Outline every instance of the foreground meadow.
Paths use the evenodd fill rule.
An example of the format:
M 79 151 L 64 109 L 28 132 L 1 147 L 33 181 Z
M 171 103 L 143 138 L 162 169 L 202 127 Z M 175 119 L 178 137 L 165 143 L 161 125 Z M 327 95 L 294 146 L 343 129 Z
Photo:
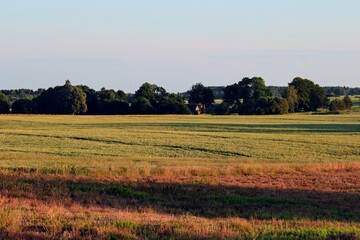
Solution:
M 360 239 L 360 119 L 360 113 L 339 115 L 322 115 L 298 114 L 279 116 L 46 116 L 0 115 L 0 238 L 23 239 L 87 239 L 95 238 L 104 239 L 203 239 L 207 238 L 222 239 Z

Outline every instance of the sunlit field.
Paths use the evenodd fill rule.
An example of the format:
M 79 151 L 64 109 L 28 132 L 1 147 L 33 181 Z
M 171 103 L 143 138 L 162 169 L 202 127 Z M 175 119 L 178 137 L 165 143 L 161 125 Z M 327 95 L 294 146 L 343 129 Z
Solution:
M 326 115 L 296 114 L 269 116 L 194 116 L 190 115 L 142 116 L 60 116 L 38 115 L 0 115 L 0 230 L 2 238 L 105 239 L 209 239 L 356 239 L 360 237 L 360 114 L 356 112 L 351 114 Z

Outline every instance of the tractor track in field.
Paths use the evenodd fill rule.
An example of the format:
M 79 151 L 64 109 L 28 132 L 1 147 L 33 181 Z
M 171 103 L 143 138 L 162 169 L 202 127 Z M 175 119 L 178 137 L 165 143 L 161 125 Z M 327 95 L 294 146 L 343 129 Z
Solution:
M 227 156 L 228 156 L 252 157 L 249 155 L 237 152 L 220 150 L 212 149 L 202 148 L 187 146 L 172 145 L 160 144 L 145 144 L 130 142 L 128 142 L 117 140 L 101 139 L 85 137 L 69 136 L 61 136 L 53 135 L 37 134 L 15 133 L 6 133 L 9 135 L 25 136 L 34 137 L 50 138 L 61 139 L 65 139 L 85 141 L 96 142 L 100 143 L 113 144 L 118 144 L 131 146 L 152 147 L 157 147 L 171 149 L 189 151 L 197 151 L 209 153 L 218 155 Z

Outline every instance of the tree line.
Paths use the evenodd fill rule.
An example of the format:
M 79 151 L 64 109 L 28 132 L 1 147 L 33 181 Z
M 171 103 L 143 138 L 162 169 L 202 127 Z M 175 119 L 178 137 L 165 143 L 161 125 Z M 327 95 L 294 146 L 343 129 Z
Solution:
M 162 87 L 145 82 L 134 94 L 127 94 L 123 91 L 102 88 L 99 92 L 85 85 L 74 86 L 68 79 L 63 86 L 57 86 L 46 89 L 40 89 L 36 91 L 23 89 L 15 90 L 1 90 L 0 95 L 0 113 L 29 114 L 82 114 L 99 115 L 128 114 L 188 114 L 198 112 L 223 115 L 228 114 L 255 114 L 259 115 L 272 114 L 282 114 L 300 112 L 315 111 L 320 108 L 326 108 L 332 111 L 336 111 L 350 109 L 352 104 L 351 100 L 347 95 L 343 98 L 330 101 L 324 89 L 310 80 L 297 77 L 286 87 L 282 87 L 280 92 L 274 93 L 274 87 L 267 87 L 263 78 L 259 77 L 244 78 L 240 81 L 222 88 L 206 87 L 199 83 L 193 85 L 189 91 L 184 94 L 169 93 Z M 220 95 L 222 99 L 221 103 L 215 104 L 215 97 Z
M 360 87 L 356 87 L 336 86 L 325 86 L 321 87 L 324 89 L 327 96 L 332 97 L 338 97 L 347 95 L 351 96 L 352 95 L 360 95 Z M 224 91 L 224 86 L 211 86 L 209 87 L 213 92 L 216 100 L 217 99 L 222 99 L 224 94 L 223 89 Z M 274 96 L 282 96 L 283 93 L 287 86 L 267 86 L 270 90 Z M 188 92 L 187 92 L 180 94 L 186 98 L 190 97 L 189 96 Z
M 265 114 L 280 114 L 315 111 L 321 108 L 330 108 L 330 106 L 335 106 L 329 110 L 334 111 L 350 109 L 352 104 L 348 94 L 342 99 L 337 99 L 330 101 L 324 89 L 310 80 L 298 77 L 289 83 L 288 87 L 284 87 L 280 93 L 276 95 L 269 87 L 266 87 L 265 82 L 261 77 L 254 77 L 252 78 L 245 78 L 237 83 L 227 86 L 224 89 L 223 101 L 218 110 L 219 114 L 231 114 L 231 113 L 264 115 Z M 340 107 L 333 102 L 341 102 Z

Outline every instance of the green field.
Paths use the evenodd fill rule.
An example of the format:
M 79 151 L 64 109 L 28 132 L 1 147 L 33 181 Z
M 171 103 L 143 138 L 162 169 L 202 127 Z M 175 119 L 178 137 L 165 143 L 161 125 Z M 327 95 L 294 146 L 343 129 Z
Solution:
M 282 116 L 161 116 L 50 116 L 1 116 L 0 121 L 1 158 L 0 167 L 5 168 L 14 167 L 14 159 L 17 167 L 28 167 L 37 169 L 45 167 L 60 167 L 70 165 L 80 166 L 96 170 L 101 168 L 146 167 L 183 166 L 196 167 L 215 166 L 219 167 L 230 166 L 240 166 L 245 163 L 257 164 L 270 163 L 347 163 L 360 161 L 360 116 L 355 114 L 349 115 L 342 115 L 324 116 L 305 114 L 295 114 Z
M 360 237 L 360 114 L 355 112 L 351 114 L 328 115 L 296 114 L 277 116 L 179 116 L 175 115 L 157 116 L 60 116 L 38 115 L 0 115 L 0 237 L 5 238 L 121 239 L 205 239 L 209 238 L 220 239 L 356 239 Z

